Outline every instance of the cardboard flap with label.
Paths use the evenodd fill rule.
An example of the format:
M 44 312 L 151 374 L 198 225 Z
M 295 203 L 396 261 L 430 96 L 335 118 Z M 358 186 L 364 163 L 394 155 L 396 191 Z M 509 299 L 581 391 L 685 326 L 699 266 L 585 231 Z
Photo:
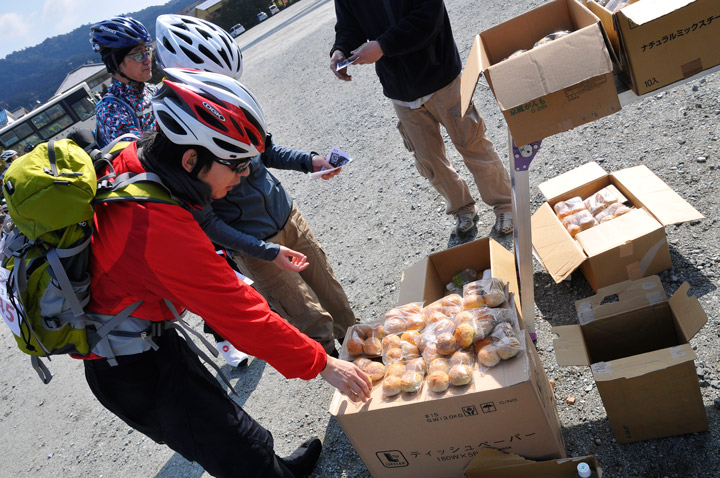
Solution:
M 648 168 L 644 164 L 611 173 L 611 176 L 624 186 L 626 190 L 631 190 L 634 198 L 649 210 L 658 221 L 666 226 L 692 220 L 697 220 L 705 217 L 701 214 Z
M 612 381 L 620 378 L 629 379 L 641 376 L 671 367 L 681 363 L 693 361 L 697 358 L 696 353 L 692 350 L 692 346 L 688 344 L 683 344 L 675 346 L 622 358 L 606 362 L 598 362 L 591 365 L 593 376 L 596 382 Z
M 672 296 L 669 301 L 670 305 L 684 337 L 688 341 L 704 326 L 707 321 L 707 316 L 701 305 L 694 295 L 688 295 L 690 286 L 686 281 L 680 287 Z M 679 318 L 677 312 L 681 313 Z
M 548 204 L 544 203 L 532 216 L 531 221 L 533 247 L 541 261 L 556 283 L 563 281 L 586 260 L 586 256 L 579 244 L 567 232 L 557 218 L 556 214 Z
M 634 281 L 625 281 L 605 287 L 599 289 L 596 295 L 575 302 L 579 323 L 584 324 L 623 312 L 633 311 L 645 307 L 663 302 L 667 299 L 658 275 Z M 616 295 L 618 300 L 612 302 L 602 303 Z

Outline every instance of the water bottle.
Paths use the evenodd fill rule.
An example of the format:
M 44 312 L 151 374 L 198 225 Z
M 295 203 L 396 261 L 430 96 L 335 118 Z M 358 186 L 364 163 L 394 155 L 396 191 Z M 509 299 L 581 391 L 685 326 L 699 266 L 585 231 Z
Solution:
M 589 467 L 588 463 L 582 462 L 577 465 L 577 472 L 579 478 L 597 478 L 597 473 Z

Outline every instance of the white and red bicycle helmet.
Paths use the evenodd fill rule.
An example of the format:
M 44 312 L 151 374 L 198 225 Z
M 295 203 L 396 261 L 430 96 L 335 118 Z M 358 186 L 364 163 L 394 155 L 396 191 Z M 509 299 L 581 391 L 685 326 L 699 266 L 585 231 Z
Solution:
M 210 22 L 194 17 L 172 14 L 159 15 L 156 21 L 156 60 L 160 69 L 173 68 L 192 68 L 209 72 L 220 73 L 237 79 L 241 76 L 243 68 L 241 50 L 234 40 L 225 30 Z
M 152 101 L 154 115 L 161 131 L 175 144 L 203 146 L 219 159 L 234 160 L 254 157 L 264 151 L 267 128 L 263 111 L 252 93 L 236 80 L 225 75 L 188 69 L 167 68 L 162 88 L 157 92 Z

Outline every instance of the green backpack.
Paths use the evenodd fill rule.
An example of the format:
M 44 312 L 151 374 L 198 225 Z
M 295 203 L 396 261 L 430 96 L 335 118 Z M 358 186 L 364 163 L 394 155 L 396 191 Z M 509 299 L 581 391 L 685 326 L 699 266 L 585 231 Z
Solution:
M 19 348 L 31 357 L 32 365 L 46 384 L 53 377 L 38 358 L 67 353 L 85 355 L 94 352 L 116 363 L 114 356 L 140 352 L 157 346 L 146 338 L 151 322 L 129 316 L 141 303 L 136 302 L 116 316 L 101 316 L 85 313 L 84 307 L 90 300 L 88 263 L 95 203 L 115 201 L 144 201 L 178 204 L 156 175 L 151 173 L 115 175 L 114 170 L 98 180 L 95 165 L 104 166 L 129 143 L 118 144 L 111 153 L 95 161 L 79 146 L 70 140 L 64 139 L 39 145 L 31 152 L 14 161 L 6 172 L 2 186 L 11 222 L 6 222 L 0 248 L 3 268 L 0 272 L 0 312 L 14 334 Z

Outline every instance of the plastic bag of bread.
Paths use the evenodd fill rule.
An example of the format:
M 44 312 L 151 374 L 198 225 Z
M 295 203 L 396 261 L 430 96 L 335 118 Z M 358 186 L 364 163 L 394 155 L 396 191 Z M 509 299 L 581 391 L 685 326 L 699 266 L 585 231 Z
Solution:
M 489 336 L 474 344 L 475 352 L 475 358 L 482 372 L 497 365 L 503 360 L 507 360 L 515 356 L 524 348 L 521 342 L 516 336 L 515 331 L 511 325 L 507 323 L 499 323 Z
M 478 273 L 474 269 L 468 268 L 458 273 L 453 276 L 451 281 L 446 285 L 446 289 L 449 293 L 454 294 L 462 294 L 463 286 L 467 283 L 477 280 Z
M 382 350 L 381 341 L 384 336 L 384 328 L 382 324 L 356 324 L 348 330 L 343 348 L 349 357 L 345 357 L 341 352 L 341 359 L 352 358 L 360 356 L 377 357 L 381 355 Z
M 463 298 L 458 294 L 450 294 L 429 304 L 423 308 L 423 316 L 426 326 L 443 319 L 452 319 L 462 308 Z
M 592 215 L 587 209 L 583 209 L 582 211 L 566 217 L 561 220 L 563 225 L 573 238 L 580 232 L 588 229 L 598 224 L 598 223 Z
M 578 195 L 577 197 L 573 197 L 565 201 L 560 201 L 556 203 L 553 207 L 554 210 L 559 219 L 566 217 L 586 209 L 583 200 Z
M 385 367 L 383 363 L 365 358 L 359 358 L 353 361 L 357 366 L 369 376 L 373 382 L 383 379 L 385 375 Z
M 426 364 L 422 358 L 416 358 L 407 361 L 405 365 L 406 369 L 405 373 L 401 376 L 401 388 L 403 392 L 410 393 L 416 393 L 421 389 L 426 371 Z
M 398 362 L 405 362 L 411 359 L 420 358 L 420 351 L 414 342 L 410 342 L 403 340 L 399 340 L 396 344 L 394 339 L 391 345 L 388 340 L 383 346 L 382 355 L 383 363 L 387 365 Z M 388 337 L 398 337 L 396 336 L 385 336 Z
M 437 347 L 438 343 L 438 337 L 442 335 L 445 339 L 449 333 L 451 336 L 455 330 L 455 325 L 454 321 L 447 317 L 438 320 L 426 326 L 426 328 L 415 338 L 415 344 L 421 352 L 424 352 L 428 345 L 433 344 L 435 352 L 439 352 Z M 444 340 L 443 347 L 447 345 Z
M 433 392 L 437 393 L 441 393 L 447 390 L 450 385 L 449 372 L 451 367 L 449 359 L 442 357 L 430 361 L 427 365 L 427 376 L 426 378 L 428 389 Z
M 598 223 L 603 223 L 630 212 L 631 208 L 619 203 L 616 203 L 609 206 L 605 209 L 596 215 L 595 218 Z
M 617 203 L 618 199 L 616 195 L 608 189 L 604 188 L 582 201 L 586 209 L 594 216 L 596 215 L 612 204 Z
M 385 315 L 383 324 L 385 333 L 388 334 L 401 333 L 407 330 L 421 330 L 425 325 L 422 315 L 422 307 L 420 302 L 413 302 L 390 309 Z
M 496 320 L 492 311 L 494 310 L 487 307 L 478 307 L 480 308 L 466 309 L 455 316 L 455 330 L 454 334 L 459 348 L 465 348 L 469 346 L 474 342 L 487 336 L 495 326 Z
M 484 279 L 466 284 L 463 291 L 463 305 L 464 309 L 470 309 L 484 306 L 491 307 L 497 307 L 507 300 L 505 293 L 505 283 L 501 280 L 494 277 L 489 279 Z
M 455 351 L 449 358 L 450 369 L 448 373 L 450 384 L 454 386 L 463 386 L 472 382 L 472 372 L 474 361 L 472 350 L 472 346 L 468 348 Z

